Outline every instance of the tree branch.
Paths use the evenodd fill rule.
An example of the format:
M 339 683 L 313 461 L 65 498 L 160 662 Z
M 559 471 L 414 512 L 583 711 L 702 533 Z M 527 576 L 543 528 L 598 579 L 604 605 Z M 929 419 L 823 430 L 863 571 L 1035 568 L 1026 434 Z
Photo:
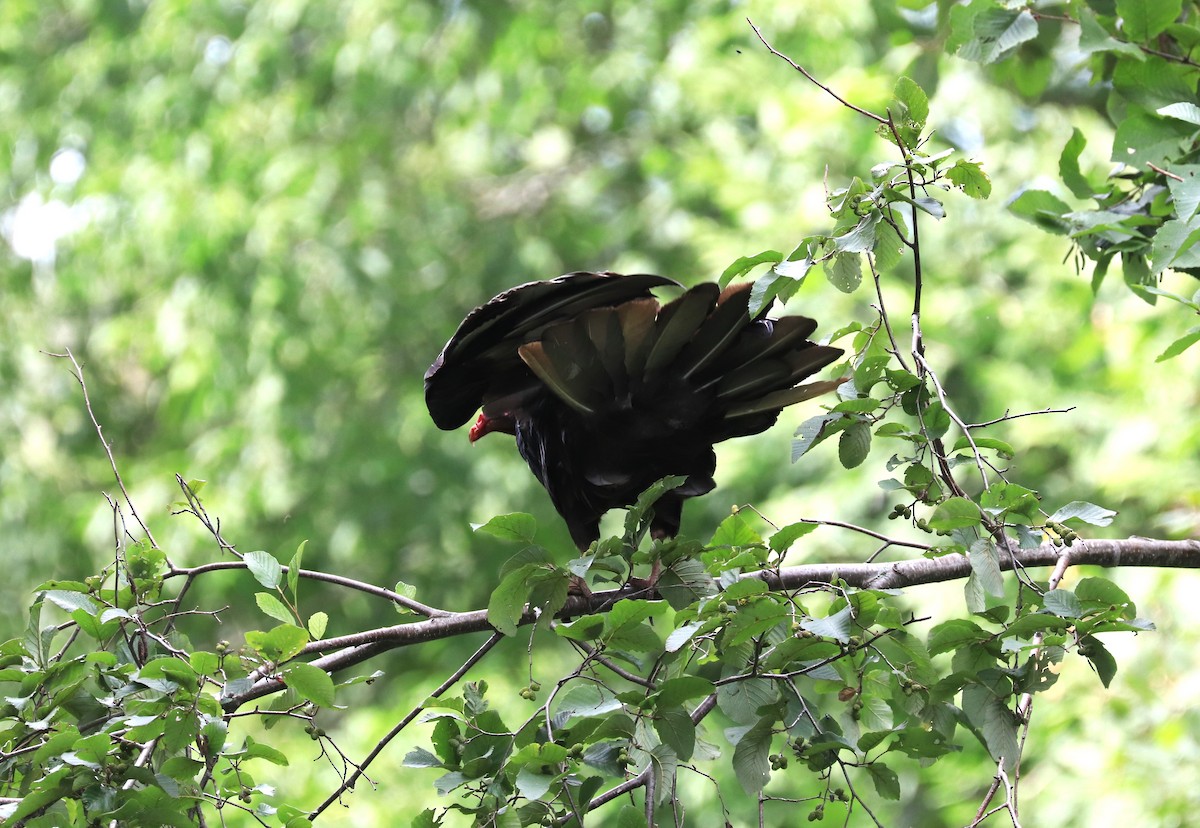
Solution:
M 751 573 L 741 576 L 760 578 L 773 589 L 790 590 L 810 585 L 841 581 L 858 588 L 891 589 L 967 578 L 972 571 L 968 557 L 961 554 L 950 554 L 935 558 L 878 563 L 812 564 Z M 385 651 L 475 632 L 494 631 L 487 619 L 487 611 L 477 609 L 310 643 L 301 654 L 336 651 L 313 660 L 310 664 L 331 673 L 360 664 Z M 1079 540 L 1069 550 L 1069 565 L 1154 567 L 1200 569 L 1200 540 L 1167 541 L 1144 538 Z M 621 589 L 597 592 L 587 596 L 571 596 L 556 617 L 565 618 L 604 612 L 622 598 L 658 599 L 656 591 L 626 586 Z M 1065 549 L 1046 542 L 1035 549 L 1013 550 L 1011 555 L 1001 557 L 1000 568 L 1057 566 Z M 274 676 L 260 679 L 250 689 L 223 697 L 222 708 L 231 713 L 246 703 L 285 689 L 284 681 Z M 528 608 L 519 621 L 520 626 L 536 622 L 539 615 Z

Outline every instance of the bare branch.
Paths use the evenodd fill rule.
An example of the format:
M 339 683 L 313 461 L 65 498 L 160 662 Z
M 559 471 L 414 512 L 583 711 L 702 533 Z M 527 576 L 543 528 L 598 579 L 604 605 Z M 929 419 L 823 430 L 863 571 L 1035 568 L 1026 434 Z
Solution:
M 93 410 L 88 390 L 83 375 L 83 370 L 68 347 L 62 354 L 48 352 L 48 356 L 68 359 L 73 367 L 73 375 L 81 387 L 86 410 L 108 458 L 113 474 L 131 513 L 138 523 L 153 547 L 158 549 L 158 544 L 149 528 L 139 515 L 134 504 L 129 495 L 122 477 L 118 469 L 111 446 L 103 434 L 103 430 Z
M 846 107 L 881 124 L 889 122 L 886 119 L 859 107 L 847 101 L 827 86 L 819 81 L 800 65 L 785 55 L 776 50 L 765 38 L 759 29 L 748 17 L 747 22 L 760 40 L 769 51 L 789 64 L 807 79 Z

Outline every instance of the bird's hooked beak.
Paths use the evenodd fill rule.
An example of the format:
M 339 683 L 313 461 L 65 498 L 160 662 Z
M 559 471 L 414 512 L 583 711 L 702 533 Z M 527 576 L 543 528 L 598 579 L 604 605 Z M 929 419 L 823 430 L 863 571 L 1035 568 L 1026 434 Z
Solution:
M 469 430 L 468 437 L 472 444 L 485 435 L 494 431 L 498 431 L 506 433 L 515 433 L 515 424 L 511 415 L 505 414 L 491 416 L 481 411 L 476 421 Z

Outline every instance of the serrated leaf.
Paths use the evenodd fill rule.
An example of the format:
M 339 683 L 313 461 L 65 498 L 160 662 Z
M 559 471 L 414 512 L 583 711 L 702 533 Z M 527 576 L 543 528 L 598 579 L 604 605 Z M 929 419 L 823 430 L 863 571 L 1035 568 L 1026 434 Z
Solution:
M 923 129 L 928 118 L 929 110 L 928 98 L 924 90 L 912 79 L 906 76 L 901 76 L 894 85 L 893 97 L 906 107 L 908 116 L 914 123 L 918 130 Z
M 1038 23 L 1028 10 L 1009 10 L 993 6 L 975 14 L 973 21 L 973 37 L 959 47 L 957 54 L 964 59 L 985 64 L 997 61 L 1019 45 L 1035 38 L 1038 31 Z
M 824 267 L 828 279 L 833 286 L 844 293 L 853 293 L 862 283 L 861 255 L 856 253 L 839 253 L 826 263 Z
M 488 622 L 498 631 L 507 636 L 515 635 L 518 623 L 523 614 L 530 589 L 530 578 L 540 565 L 530 563 L 522 566 L 507 574 L 492 593 L 489 599 L 487 614 Z
M 850 638 L 851 624 L 853 619 L 851 606 L 847 605 L 835 613 L 824 618 L 808 618 L 801 621 L 800 626 L 804 629 L 816 635 L 826 638 L 831 638 L 842 643 L 848 642 Z
M 938 505 L 928 522 L 930 527 L 936 531 L 945 531 L 981 525 L 982 519 L 978 506 L 968 499 L 961 497 L 953 497 Z
M 1192 328 L 1185 334 L 1173 342 L 1156 358 L 1155 362 L 1161 362 L 1175 357 L 1182 353 L 1197 342 L 1200 342 L 1200 325 Z
M 980 199 L 986 199 L 991 196 L 992 186 L 989 176 L 983 171 L 981 162 L 968 160 L 960 160 L 946 170 L 946 175 L 953 185 L 961 189 L 964 194 L 971 198 Z
M 96 615 L 98 611 L 97 605 L 86 595 L 79 592 L 63 590 L 49 590 L 44 593 L 45 598 L 55 605 L 68 612 L 73 612 L 77 610 L 81 610 L 92 616 Z
M 982 538 L 975 541 L 970 545 L 968 553 L 973 573 L 979 580 L 980 584 L 986 592 L 994 597 L 1004 597 L 1004 584 L 1000 566 L 998 550 L 994 541 L 989 538 Z
M 312 614 L 309 618 L 307 626 L 313 640 L 318 640 L 323 637 L 327 627 L 328 621 L 328 614 L 320 611 Z
M 701 623 L 694 622 L 682 625 L 668 635 L 665 645 L 666 652 L 675 652 L 682 648 L 695 634 L 700 628 L 705 626 Z
M 857 467 L 865 460 L 869 453 L 871 442 L 871 430 L 868 423 L 859 421 L 852 424 L 843 432 L 839 442 L 839 460 L 845 469 L 849 469 Z
M 1060 508 L 1049 518 L 1049 522 L 1061 523 L 1069 520 L 1076 519 L 1095 526 L 1109 526 L 1112 522 L 1112 518 L 1119 513 L 1085 501 L 1073 501 Z
M 789 549 L 795 541 L 815 530 L 819 524 L 806 522 L 800 522 L 785 526 L 776 531 L 769 539 L 769 548 L 777 552 L 783 552 Z
M 715 692 L 715 687 L 710 680 L 697 676 L 681 676 L 664 682 L 655 697 L 656 705 L 666 708 L 680 706 L 683 702 L 698 698 L 703 698 Z
M 335 689 L 333 679 L 323 670 L 308 663 L 297 663 L 291 665 L 284 670 L 282 676 L 286 685 L 297 692 L 300 696 L 322 707 L 334 707 Z
M 1073 592 L 1063 589 L 1054 589 L 1046 592 L 1043 597 L 1043 605 L 1046 610 L 1059 617 L 1066 618 L 1079 618 L 1083 612 L 1079 599 Z
M 288 584 L 288 588 L 294 598 L 297 597 L 300 574 L 302 567 L 303 556 L 307 544 L 307 540 L 303 540 L 298 546 L 288 566 L 287 580 Z
M 663 711 L 653 719 L 653 726 L 663 743 L 670 747 L 681 761 L 689 761 L 693 755 L 696 741 L 696 728 L 687 712 L 680 708 L 676 708 Z
M 279 621 L 286 623 L 290 623 L 294 621 L 292 614 L 284 604 L 277 598 L 273 594 L 265 592 L 257 592 L 255 596 L 256 603 L 260 610 L 269 616 Z
M 769 755 L 773 734 L 774 719 L 764 717 L 741 736 L 736 745 L 732 759 L 732 763 L 737 777 L 747 794 L 755 795 L 765 787 L 770 775 Z
M 1088 659 L 1106 689 L 1110 684 L 1117 671 L 1117 663 L 1111 654 L 1098 639 L 1088 635 L 1080 641 L 1080 653 Z
M 996 438 L 974 437 L 974 441 L 977 448 L 994 450 L 1001 459 L 1011 459 L 1015 454 L 1013 447 L 1005 441 Z M 954 452 L 971 449 L 971 440 L 964 434 L 957 439 L 951 451 Z
M 1005 768 L 1010 772 L 1014 768 L 1019 751 L 1017 736 L 1017 723 L 1014 715 L 1004 702 L 988 688 L 972 684 L 963 690 L 963 711 L 972 725 L 976 728 L 993 759 L 998 761 L 1002 759 Z
M 1155 38 L 1180 16 L 1183 0 L 1116 0 L 1116 11 L 1121 20 L 1122 28 L 1132 41 L 1145 42 Z
M 719 279 L 719 283 L 722 288 L 726 287 L 731 281 L 744 275 L 755 267 L 768 262 L 775 263 L 781 262 L 784 258 L 782 253 L 772 250 L 767 250 L 753 256 L 739 258 L 726 268 Z
M 901 792 L 898 775 L 895 771 L 885 765 L 878 759 L 865 766 L 874 784 L 876 791 L 882 798 L 895 801 L 899 800 Z
M 245 554 L 244 561 L 250 572 L 261 585 L 269 589 L 274 589 L 280 584 L 282 576 L 282 568 L 279 562 L 267 552 L 259 550 Z
M 532 515 L 518 512 L 497 516 L 482 524 L 471 524 L 475 532 L 492 536 L 503 540 L 527 543 L 532 543 L 536 532 L 536 520 Z
M 833 414 L 822 414 L 808 419 L 797 428 L 792 445 L 791 459 L 794 463 L 827 436 L 826 427 L 831 423 L 841 419 L 841 415 Z
M 284 662 L 302 651 L 309 640 L 307 631 L 292 624 L 282 624 L 267 632 L 257 631 L 248 631 L 245 635 L 247 643 L 267 659 L 276 663 Z
M 402 767 L 423 768 L 440 768 L 445 766 L 441 760 L 434 754 L 424 748 L 416 747 L 411 750 L 402 758 Z
M 1095 190 L 1083 175 L 1079 163 L 1079 158 L 1086 145 L 1086 139 L 1081 130 L 1076 127 L 1060 155 L 1059 162 L 1059 176 L 1075 197 L 1082 199 L 1090 198 Z
M 1059 235 L 1066 235 L 1071 229 L 1071 225 L 1062 217 L 1072 212 L 1070 207 L 1052 194 L 1042 190 L 1030 189 L 1022 192 L 1008 204 L 1009 211 L 1021 218 L 1036 224 L 1044 230 Z

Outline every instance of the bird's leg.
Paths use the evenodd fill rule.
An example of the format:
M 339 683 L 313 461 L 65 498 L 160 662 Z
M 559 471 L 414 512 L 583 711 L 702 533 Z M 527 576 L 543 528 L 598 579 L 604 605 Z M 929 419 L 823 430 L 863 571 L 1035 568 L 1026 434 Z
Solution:
M 649 575 L 645 578 L 630 577 L 626 583 L 636 589 L 650 590 L 655 587 L 661 574 L 662 564 L 661 559 L 654 559 Z M 655 541 L 663 541 L 672 537 L 671 533 L 660 527 L 652 527 L 650 534 Z

